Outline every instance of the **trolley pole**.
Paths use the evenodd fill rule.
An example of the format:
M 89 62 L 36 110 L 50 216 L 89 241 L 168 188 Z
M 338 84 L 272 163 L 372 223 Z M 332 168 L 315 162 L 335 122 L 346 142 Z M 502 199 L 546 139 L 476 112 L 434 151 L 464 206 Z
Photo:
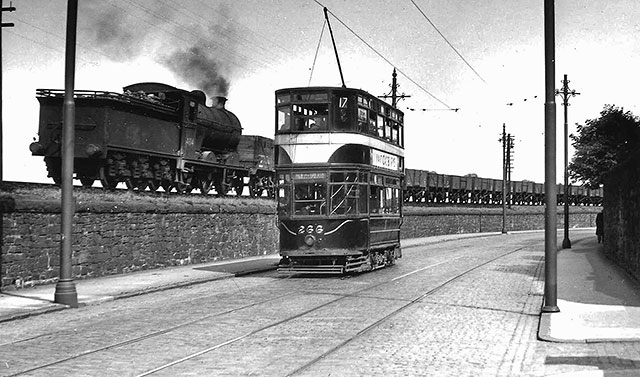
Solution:
M 556 161 L 556 111 L 554 83 L 555 77 L 555 23 L 554 0 L 544 0 L 545 73 L 545 274 L 544 305 L 541 311 L 549 313 L 560 312 L 557 303 L 557 208 Z
M 564 80 L 562 80 L 563 86 L 562 90 L 555 89 L 555 95 L 561 95 L 563 99 L 564 113 L 564 193 L 563 197 L 564 211 L 564 238 L 562 244 L 562 249 L 571 248 L 571 242 L 569 236 L 569 214 L 568 191 L 568 129 L 567 108 L 569 105 L 569 97 L 579 95 L 575 90 L 569 90 L 568 85 L 570 81 L 567 78 L 567 74 L 564 74 Z
M 328 14 L 328 10 L 325 6 L 324 9 L 324 15 L 329 29 L 332 42 L 334 49 L 335 54 L 340 75 L 343 89 L 344 88 L 346 88 L 345 81 L 344 83 L 344 78 L 337 49 L 332 29 L 329 20 Z
M 72 248 L 72 227 L 75 205 L 73 195 L 73 176 L 75 117 L 74 86 L 75 73 L 76 39 L 77 16 L 78 0 L 68 0 L 65 67 L 65 94 L 63 108 L 63 132 L 62 155 L 62 186 L 61 241 L 60 264 L 60 275 L 55 291 L 54 302 L 77 308 L 78 304 L 76 288 L 73 281 L 71 264 Z

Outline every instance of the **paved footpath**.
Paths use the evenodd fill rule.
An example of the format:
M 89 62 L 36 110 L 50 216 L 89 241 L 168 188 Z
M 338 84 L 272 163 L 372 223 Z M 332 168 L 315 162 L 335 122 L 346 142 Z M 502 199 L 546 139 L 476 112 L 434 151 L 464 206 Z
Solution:
M 573 249 L 558 252 L 558 313 L 540 314 L 544 284 L 543 241 L 525 242 L 520 250 L 516 244 L 522 239 L 543 239 L 543 232 L 520 235 L 456 235 L 403 241 L 406 256 L 393 268 L 357 276 L 347 280 L 329 279 L 234 278 L 236 274 L 256 269 L 272 269 L 278 257 L 272 256 L 234 263 L 190 266 L 79 281 L 75 281 L 83 310 L 71 310 L 51 302 L 54 286 L 0 293 L 0 376 L 36 367 L 40 361 L 62 351 L 53 321 L 64 321 L 88 336 L 94 334 L 92 347 L 109 349 L 113 360 L 97 352 L 93 355 L 100 363 L 85 362 L 82 350 L 71 360 L 83 366 L 82 372 L 65 362 L 25 375 L 138 375 L 142 371 L 118 370 L 116 365 L 137 366 L 135 357 L 109 345 L 109 339 L 127 338 L 124 330 L 142 332 L 145 324 L 156 329 L 179 315 L 191 323 L 202 311 L 210 322 L 198 329 L 211 335 L 197 339 L 210 340 L 228 331 L 228 338 L 198 357 L 159 371 L 155 375 L 227 375 L 392 376 L 396 375 L 481 376 L 640 376 L 640 289 L 627 275 L 600 256 L 593 230 L 571 230 Z M 345 297 L 338 309 L 314 311 L 299 329 L 290 321 L 284 327 L 268 324 L 266 301 L 244 317 L 230 317 L 227 322 L 211 317 L 211 309 L 250 299 L 264 300 L 268 296 L 278 297 L 272 312 L 282 316 L 284 307 L 292 311 L 299 296 L 298 305 L 317 305 L 316 301 Z M 364 323 L 349 329 L 349 324 L 370 306 L 381 321 L 373 327 Z M 517 251 L 474 269 L 475 255 L 502 254 L 512 243 Z M 142 347 L 150 366 L 154 355 L 179 357 L 180 346 L 174 356 Z M 133 321 L 144 310 L 155 313 L 154 323 Z M 102 309 L 109 320 L 96 327 L 91 322 Z M 429 290 L 459 273 L 471 271 L 441 288 Z M 243 297 L 232 294 L 231 289 L 252 285 Z M 162 290 L 174 287 L 191 287 L 177 295 Z M 266 320 L 267 328 L 254 332 L 248 328 Z M 131 325 L 110 327 L 119 318 Z M 357 294 L 365 286 L 373 287 L 371 292 Z M 195 336 L 185 331 L 186 345 Z M 171 301 L 179 301 L 183 305 L 170 308 Z M 162 342 L 151 341 L 146 347 L 155 347 Z M 115 299 L 143 294 L 125 301 Z M 76 347 L 89 338 L 75 340 Z M 191 303 L 194 313 L 184 309 Z M 197 298 L 211 294 L 200 302 Z

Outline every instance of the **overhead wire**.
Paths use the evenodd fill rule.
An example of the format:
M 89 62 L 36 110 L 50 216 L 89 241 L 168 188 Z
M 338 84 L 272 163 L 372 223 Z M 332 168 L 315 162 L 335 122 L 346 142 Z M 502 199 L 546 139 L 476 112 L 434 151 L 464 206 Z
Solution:
M 432 93 L 409 76 L 378 51 L 370 44 L 366 41 L 360 36 L 352 29 L 332 12 L 330 10 L 326 10 L 349 31 L 368 47 L 370 49 L 386 62 L 395 68 L 397 72 L 401 74 L 415 85 L 426 93 L 431 97 L 441 104 L 449 109 L 452 109 L 448 104 L 441 100 Z M 314 0 L 320 7 L 327 8 L 317 0 Z
M 474 73 L 483 83 L 487 83 L 485 80 L 453 45 L 449 41 L 444 35 L 431 20 L 417 4 L 414 0 L 410 0 L 411 2 L 422 15 L 431 25 L 442 38 L 451 48 L 461 59 Z

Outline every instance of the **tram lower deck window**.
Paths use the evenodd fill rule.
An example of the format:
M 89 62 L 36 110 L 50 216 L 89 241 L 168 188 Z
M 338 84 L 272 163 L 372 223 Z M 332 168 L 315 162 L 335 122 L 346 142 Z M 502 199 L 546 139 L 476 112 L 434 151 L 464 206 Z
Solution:
M 294 183 L 294 215 L 322 215 L 326 214 L 326 183 Z

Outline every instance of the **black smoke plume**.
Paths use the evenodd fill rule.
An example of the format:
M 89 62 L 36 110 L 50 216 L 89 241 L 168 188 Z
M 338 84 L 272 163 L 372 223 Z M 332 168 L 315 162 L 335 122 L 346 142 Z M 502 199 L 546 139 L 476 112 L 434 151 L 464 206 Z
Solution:
M 221 75 L 221 68 L 215 57 L 205 48 L 200 46 L 193 46 L 188 49 L 174 52 L 164 60 L 165 65 L 169 68 L 179 77 L 183 80 L 190 83 L 206 93 L 210 98 L 216 96 L 227 96 L 229 88 L 229 83 L 227 79 Z
M 222 18 L 216 22 L 210 17 L 211 25 L 206 27 L 196 24 L 185 24 L 176 19 L 176 12 L 169 7 L 154 3 L 153 11 L 131 13 L 121 5 L 95 0 L 88 0 L 80 3 L 82 12 L 87 15 L 79 26 L 80 43 L 84 42 L 112 61 L 122 62 L 131 61 L 143 55 L 152 56 L 159 63 L 170 69 L 177 78 L 194 87 L 185 89 L 198 89 L 203 91 L 211 98 L 215 96 L 227 96 L 230 84 L 228 80 L 223 74 L 225 66 L 229 66 L 231 62 L 217 58 L 224 55 L 229 60 L 230 54 L 221 55 L 215 51 L 227 51 L 232 49 L 221 45 L 213 46 L 208 44 L 211 39 L 220 40 L 223 35 L 233 35 L 225 18 L 230 16 L 226 8 L 220 8 L 217 13 Z M 159 77 L 156 81 L 163 82 L 170 81 L 166 78 Z

